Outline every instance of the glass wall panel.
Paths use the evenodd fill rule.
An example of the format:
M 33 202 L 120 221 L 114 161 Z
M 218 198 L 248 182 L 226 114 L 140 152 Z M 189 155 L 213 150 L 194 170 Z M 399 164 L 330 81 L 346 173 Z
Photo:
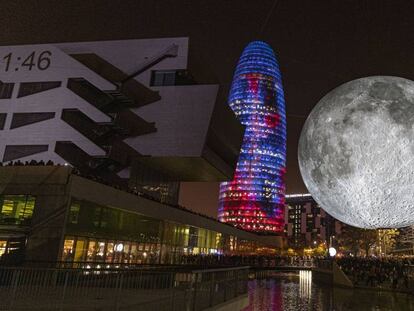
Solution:
M 106 254 L 105 262 L 110 263 L 112 263 L 114 255 L 114 242 L 112 241 L 110 241 L 107 243 Z
M 74 239 L 69 237 L 67 237 L 64 241 L 63 252 L 62 257 L 62 261 L 68 261 L 70 262 L 74 260 L 74 252 L 73 254 L 74 248 Z
M 232 254 L 236 255 L 254 253 L 261 245 L 253 241 L 240 239 L 236 236 L 220 233 L 210 230 L 153 218 L 127 211 L 99 205 L 90 202 L 72 199 L 66 230 L 68 236 L 63 247 L 62 258 L 68 258 L 71 249 L 75 261 L 102 262 L 120 264 L 168 263 L 172 264 L 188 262 L 186 256 L 200 254 Z M 11 207 L 7 208 L 4 211 L 11 213 Z
M 93 209 L 93 216 L 92 220 L 94 227 L 100 227 L 101 225 L 101 212 L 102 208 L 98 206 L 94 206 Z
M 0 240 L 0 259 L 6 252 L 7 244 L 7 240 Z
M 137 263 L 138 255 L 138 247 L 136 243 L 131 243 L 130 261 L 132 263 Z
M 97 244 L 97 251 L 95 259 L 95 261 L 99 262 L 103 262 L 104 261 L 105 249 L 105 245 L 106 245 L 104 241 L 98 241 Z
M 193 248 L 198 246 L 198 228 L 192 227 L 190 227 L 189 230 L 189 239 L 188 246 Z
M 85 260 L 86 248 L 86 240 L 82 238 L 77 238 L 75 252 L 74 261 L 76 262 L 83 261 Z
M 71 207 L 70 205 L 69 216 L 69 223 L 73 224 L 77 224 L 79 219 L 80 208 L 80 204 L 76 202 L 72 202 Z
M 162 220 L 155 219 L 134 213 L 104 206 L 100 206 L 90 202 L 72 199 L 71 206 L 71 211 L 67 225 L 67 232 L 75 235 L 80 232 L 87 235 L 99 236 L 122 240 L 140 241 L 150 243 L 159 243 L 161 238 Z
M 121 263 L 123 259 L 124 251 L 124 243 L 120 241 L 121 242 L 117 242 L 114 247 L 114 257 L 113 262 L 116 263 Z
M 29 225 L 33 214 L 35 203 L 35 197 L 27 195 L 2 195 L 0 198 L 0 223 L 4 224 Z
M 95 261 L 95 257 L 97 252 L 97 245 L 96 241 L 90 240 L 89 241 L 87 249 L 87 254 L 86 261 L 94 262 Z
M 123 263 L 129 263 L 130 259 L 130 243 L 126 242 L 124 245 L 123 254 L 124 252 L 123 257 Z

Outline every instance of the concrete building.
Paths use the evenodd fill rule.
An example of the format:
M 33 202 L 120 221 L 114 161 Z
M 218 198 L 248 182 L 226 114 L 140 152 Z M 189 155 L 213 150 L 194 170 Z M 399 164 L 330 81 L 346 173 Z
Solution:
M 217 181 L 230 180 L 233 176 L 243 135 L 243 127 L 227 105 L 217 102 L 219 87 L 195 62 L 189 60 L 188 38 L 155 39 L 67 43 L 0 47 L 0 138 L 0 209 L 0 255 L 2 260 L 14 262 L 25 261 L 105 262 L 109 264 L 176 263 L 185 255 L 204 254 L 242 254 L 273 251 L 282 244 L 279 238 L 271 239 L 243 231 L 183 208 L 177 205 L 179 185 L 183 181 Z
M 341 228 L 343 224 L 325 212 L 314 200 L 310 194 L 292 194 L 286 195 L 285 216 L 285 231 L 289 246 L 294 247 L 314 247 L 325 241 L 328 245 L 334 237 L 340 234 Z
M 134 182 L 140 183 L 143 176 L 147 181 L 220 181 L 232 178 L 244 129 L 227 106 L 216 102 L 219 86 L 195 66 L 189 68 L 188 38 L 153 39 L 5 46 L 0 47 L 0 56 L 3 61 L 0 65 L 0 161 L 51 161 L 62 164 L 67 163 L 88 174 L 97 175 L 116 182 L 128 178 Z
M 180 263 L 183 256 L 199 254 L 249 254 L 272 253 L 282 244 L 280 240 L 244 231 L 177 206 L 164 204 L 154 200 L 82 177 L 72 173 L 72 168 L 63 166 L 0 166 L 0 260 L 13 263 L 38 261 L 95 264 L 104 263 L 109 264 Z

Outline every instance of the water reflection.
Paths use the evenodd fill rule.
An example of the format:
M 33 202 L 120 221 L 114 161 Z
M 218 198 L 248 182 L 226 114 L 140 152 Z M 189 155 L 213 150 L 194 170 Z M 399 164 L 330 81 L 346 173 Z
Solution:
M 300 298 L 305 299 L 309 299 L 311 298 L 312 280 L 312 272 L 303 270 L 304 271 L 299 271 L 299 294 Z
M 414 296 L 398 293 L 373 291 L 371 290 L 333 288 L 312 282 L 312 275 L 310 271 L 301 271 L 298 273 L 284 273 L 278 272 L 266 280 L 253 280 L 249 282 L 249 306 L 242 311 L 349 311 L 414 311 Z

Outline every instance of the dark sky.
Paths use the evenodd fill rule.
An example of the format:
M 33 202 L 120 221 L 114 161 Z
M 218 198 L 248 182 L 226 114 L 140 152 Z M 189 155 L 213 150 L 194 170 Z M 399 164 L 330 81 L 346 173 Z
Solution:
M 227 94 L 233 71 L 242 50 L 249 41 L 258 39 L 267 41 L 275 50 L 280 62 L 285 92 L 288 128 L 288 155 L 287 188 L 289 193 L 306 191 L 300 176 L 297 161 L 297 143 L 301 128 L 306 117 L 318 100 L 334 87 L 355 78 L 372 75 L 393 75 L 414 79 L 414 1 L 384 0 L 279 0 L 273 13 L 263 33 L 258 35 L 274 0 L 249 1 L 245 0 L 185 0 L 112 1 L 96 0 L 46 1 L 0 0 L 0 41 L 2 45 L 11 44 L 122 39 L 181 36 L 190 36 L 190 48 L 212 73 L 223 87 L 223 94 Z M 215 213 L 214 203 L 209 202 L 207 206 L 193 207 Z M 193 192 L 198 194 L 201 188 L 198 184 Z M 185 185 L 186 190 L 191 193 L 191 185 Z M 205 189 L 214 189 L 213 184 Z

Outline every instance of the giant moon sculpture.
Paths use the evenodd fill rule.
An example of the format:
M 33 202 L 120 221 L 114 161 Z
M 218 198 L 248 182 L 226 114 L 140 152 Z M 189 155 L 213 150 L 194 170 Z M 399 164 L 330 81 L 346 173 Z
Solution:
M 374 76 L 351 81 L 340 86 L 323 97 L 310 114 L 304 126 L 300 137 L 298 154 L 300 170 L 304 181 L 310 193 L 324 210 L 342 222 L 361 228 L 396 228 L 414 224 L 414 82 L 403 78 L 384 76 Z

